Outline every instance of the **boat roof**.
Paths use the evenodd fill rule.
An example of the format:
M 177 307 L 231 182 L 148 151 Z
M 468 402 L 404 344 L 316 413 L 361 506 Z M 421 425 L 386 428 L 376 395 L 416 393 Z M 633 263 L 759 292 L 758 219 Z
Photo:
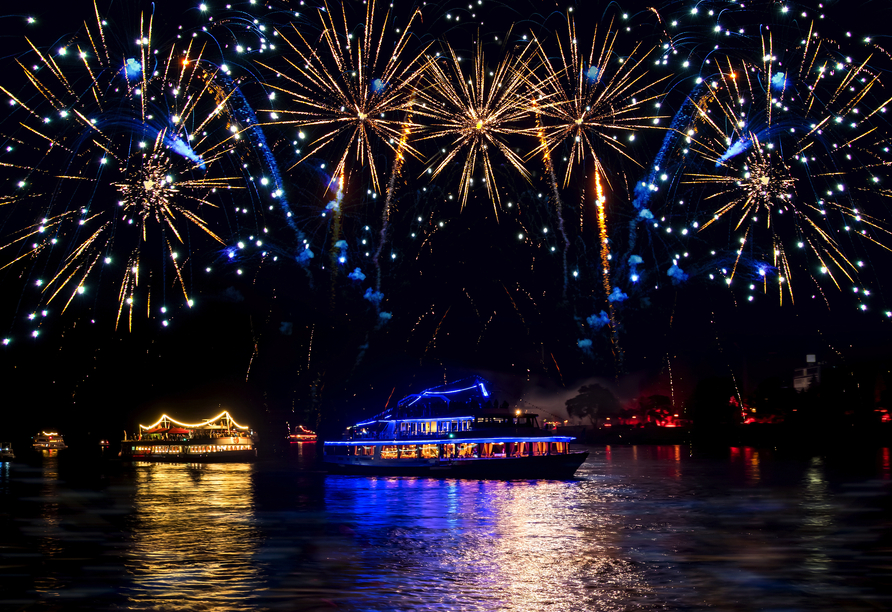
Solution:
M 242 430 L 248 430 L 249 426 L 237 424 L 228 412 L 224 411 L 214 417 L 195 424 L 189 424 L 178 421 L 164 414 L 154 423 L 148 426 L 140 424 L 139 426 L 141 430 L 154 430 L 158 431 L 171 428 L 174 424 L 187 429 L 229 429 L 234 428 Z
M 478 376 L 473 376 L 450 383 L 426 389 L 419 393 L 407 395 L 398 402 L 398 406 L 403 407 L 411 406 L 421 401 L 434 401 L 438 400 L 447 403 L 451 401 L 466 401 L 470 399 L 489 398 L 491 394 L 488 389 L 491 383 Z
M 418 393 L 410 394 L 402 398 L 396 405 L 389 407 L 366 421 L 368 423 L 384 420 L 393 420 L 427 416 L 445 417 L 451 415 L 458 416 L 455 408 L 451 404 L 462 406 L 461 416 L 469 416 L 465 406 L 470 403 L 482 403 L 491 399 L 492 383 L 476 375 L 450 383 L 429 388 Z M 473 411 L 477 413 L 479 409 Z

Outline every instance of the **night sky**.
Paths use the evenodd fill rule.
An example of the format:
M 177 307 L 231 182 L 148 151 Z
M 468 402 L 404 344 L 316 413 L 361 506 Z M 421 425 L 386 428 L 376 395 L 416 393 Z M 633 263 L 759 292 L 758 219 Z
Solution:
M 276 430 L 300 422 L 334 429 L 410 392 L 475 373 L 491 379 L 504 400 L 566 394 L 592 378 L 614 385 L 622 400 L 650 393 L 671 394 L 682 402 L 705 377 L 732 375 L 744 395 L 772 376 L 788 382 L 809 353 L 836 365 L 887 360 L 892 320 L 888 312 L 890 128 L 884 108 L 892 96 L 888 34 L 871 30 L 890 17 L 881 3 L 684 2 L 587 4 L 462 2 L 377 5 L 370 49 L 382 48 L 378 64 L 362 63 L 369 87 L 362 90 L 349 62 L 338 69 L 320 41 L 319 6 L 305 2 L 99 3 L 76 2 L 36 4 L 32 13 L 3 14 L 0 142 L 0 324 L 8 341 L 0 350 L 5 393 L 3 439 L 52 428 L 113 437 L 165 412 L 188 421 L 228 407 L 239 420 Z M 454 69 L 473 81 L 472 56 L 483 51 L 483 88 L 497 102 L 517 77 L 516 98 L 504 103 L 511 120 L 488 114 L 486 126 L 456 128 L 464 119 L 430 69 L 408 79 L 427 60 L 461 93 Z M 585 119 L 591 145 L 573 158 L 574 132 L 561 133 L 560 83 L 581 86 L 600 115 Z M 325 83 L 354 95 L 345 82 L 390 105 L 380 123 L 356 119 Z M 581 61 L 568 81 L 559 53 L 569 51 L 568 18 L 574 20 Z M 358 55 L 366 5 L 346 4 L 346 23 Z M 483 142 L 471 170 L 464 207 L 462 173 L 474 142 Z M 352 136 L 359 123 L 369 130 L 369 147 L 358 156 Z M 314 49 L 325 73 L 315 78 L 299 55 Z M 397 68 L 387 74 L 387 58 L 409 25 Z M 482 155 L 489 155 L 498 202 L 487 192 Z M 549 135 L 553 176 L 545 163 L 536 127 Z M 595 174 L 604 182 L 605 217 L 597 218 Z M 331 4 L 332 22 L 343 41 L 342 6 Z M 333 172 L 343 155 L 345 174 L 341 196 Z M 409 126 L 409 149 L 388 139 Z M 489 71 L 508 75 L 495 90 Z M 374 162 L 381 184 L 375 189 L 369 161 Z M 447 43 L 463 61 L 449 64 Z M 526 180 L 505 150 L 522 160 Z M 537 125 L 532 99 L 544 109 Z M 550 80 L 543 58 L 557 67 Z

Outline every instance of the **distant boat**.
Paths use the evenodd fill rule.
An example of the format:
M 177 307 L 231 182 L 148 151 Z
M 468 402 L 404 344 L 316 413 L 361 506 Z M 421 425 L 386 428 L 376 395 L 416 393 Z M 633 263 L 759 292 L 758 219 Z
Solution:
M 14 459 L 15 457 L 11 443 L 7 442 L 0 442 L 0 461 L 9 461 Z
M 317 439 L 317 435 L 316 433 L 305 428 L 301 425 L 297 425 L 288 437 L 288 441 L 292 444 L 301 443 L 315 443 Z
M 239 462 L 252 461 L 256 456 L 255 432 L 245 425 L 241 425 L 234 421 L 228 412 L 224 411 L 213 418 L 194 424 L 183 423 L 164 415 L 152 425 L 139 425 L 139 432 L 133 436 L 127 436 L 122 442 L 120 457 L 124 460 L 178 462 Z
M 34 435 L 32 447 L 36 450 L 61 450 L 67 448 L 62 436 L 56 432 L 47 432 L 43 431 L 35 436 Z
M 477 376 L 454 383 L 436 387 L 405 397 L 394 406 L 369 419 L 348 428 L 342 440 L 324 442 L 324 465 L 332 472 L 354 474 L 486 478 L 570 478 L 588 456 L 588 452 L 572 452 L 569 446 L 574 437 L 557 435 L 539 428 L 538 415 L 495 406 L 490 398 L 489 383 Z

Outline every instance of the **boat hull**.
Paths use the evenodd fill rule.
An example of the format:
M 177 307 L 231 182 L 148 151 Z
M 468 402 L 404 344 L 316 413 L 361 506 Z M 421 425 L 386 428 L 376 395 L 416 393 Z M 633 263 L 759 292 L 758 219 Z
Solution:
M 223 445 L 209 444 L 205 441 L 200 441 L 195 444 L 172 443 L 153 444 L 142 441 L 135 442 L 125 441 L 122 445 L 120 457 L 124 461 L 140 461 L 170 463 L 218 463 L 251 462 L 256 459 L 257 452 L 255 447 L 233 450 L 225 449 Z M 215 450 L 203 450 L 215 446 Z M 233 440 L 233 442 L 243 442 L 243 440 Z
M 499 479 L 570 479 L 588 456 L 588 452 L 574 452 L 567 454 L 502 458 L 496 458 L 414 461 L 402 459 L 384 460 L 374 460 L 361 457 L 325 456 L 324 466 L 330 473 L 377 476 L 414 476 L 444 478 Z

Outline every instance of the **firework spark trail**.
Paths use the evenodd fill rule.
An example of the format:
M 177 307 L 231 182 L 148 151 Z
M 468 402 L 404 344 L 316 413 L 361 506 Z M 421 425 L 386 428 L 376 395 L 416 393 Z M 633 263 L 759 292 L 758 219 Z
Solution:
M 253 323 L 253 319 L 249 316 L 249 322 L 251 331 L 252 341 L 253 346 L 251 355 L 247 369 L 246 373 L 245 382 L 247 383 L 249 378 L 251 369 L 254 361 L 259 352 L 259 336 L 254 332 Z
M 313 344 L 315 332 L 315 322 L 311 328 L 310 338 L 308 344 L 307 363 L 306 368 L 307 366 L 307 372 L 309 372 L 311 363 Z
M 382 213 L 382 225 L 379 236 L 379 242 L 375 254 L 374 263 L 376 270 L 376 281 L 375 290 L 380 293 L 381 285 L 381 276 L 380 257 L 387 239 L 389 228 L 393 198 L 396 188 L 396 182 L 401 171 L 404 160 L 404 154 L 411 132 L 412 118 L 410 113 L 405 120 L 388 183 L 384 207 Z M 380 303 L 375 303 L 378 308 Z
M 622 371 L 623 357 L 623 352 L 619 344 L 618 331 L 610 275 L 610 251 L 606 212 L 606 198 L 604 194 L 599 174 L 595 171 L 595 183 L 597 216 L 598 220 L 602 278 L 602 284 L 607 300 L 611 334 L 611 342 L 618 375 Z
M 331 268 L 331 305 L 334 306 L 336 294 L 336 283 L 342 250 L 341 226 L 342 222 L 342 206 L 344 197 L 345 183 L 343 172 L 337 179 L 338 187 L 336 194 L 335 200 L 328 205 L 332 212 L 333 217 L 332 224 L 332 232 L 330 252 Z M 333 178 L 329 184 L 335 182 Z
M 285 221 L 294 234 L 296 242 L 300 244 L 304 242 L 305 235 L 296 224 L 284 186 L 277 160 L 268 144 L 266 137 L 253 109 L 238 86 L 228 73 L 221 71 L 218 75 L 220 83 L 217 99 L 221 105 L 227 99 L 232 113 L 245 127 L 238 133 L 245 134 L 262 160 L 273 181 L 273 188 L 272 195 L 276 198 L 285 216 Z
M 271 111 L 290 118 L 272 120 L 273 125 L 321 126 L 324 133 L 310 142 L 309 149 L 295 165 L 299 164 L 338 141 L 339 158 L 332 175 L 348 174 L 348 159 L 354 149 L 356 162 L 369 169 L 374 190 L 380 192 L 379 174 L 375 160 L 373 135 L 397 155 L 407 152 L 419 158 L 419 153 L 405 141 L 401 144 L 405 122 L 399 118 L 411 108 L 412 94 L 427 64 L 422 59 L 426 45 L 419 54 L 407 59 L 407 46 L 412 39 L 411 28 L 420 11 L 415 10 L 391 52 L 386 52 L 382 66 L 381 53 L 385 37 L 383 26 L 376 32 L 376 3 L 368 1 L 360 44 L 353 43 L 353 31 L 348 26 L 345 3 L 341 5 L 342 24 L 337 23 L 335 14 L 326 3 L 318 12 L 323 30 L 319 41 L 311 42 L 292 24 L 293 38 L 280 31 L 282 38 L 299 59 L 284 58 L 289 70 L 284 72 L 261 62 L 261 66 L 287 81 L 289 86 L 268 85 L 292 98 L 298 109 Z M 390 22 L 390 11 L 386 12 L 383 24 Z
M 426 346 L 424 351 L 422 357 L 427 355 L 428 351 L 436 345 L 436 340 L 440 330 L 443 324 L 451 309 L 451 304 L 447 309 L 443 316 L 438 323 L 430 340 Z
M 537 134 L 542 152 L 542 154 L 548 175 L 554 201 L 559 231 L 563 240 L 562 259 L 563 278 L 562 295 L 563 299 L 567 298 L 568 276 L 568 252 L 570 244 L 566 231 L 563 215 L 563 203 L 559 191 L 551 155 L 546 145 L 545 134 L 541 126 L 541 121 L 540 112 L 536 100 L 533 100 L 533 107 L 536 119 Z
M 645 178 L 640 181 L 634 188 L 635 196 L 632 203 L 638 214 L 629 223 L 629 247 L 628 252 L 633 253 L 637 240 L 637 229 L 640 219 L 640 213 L 646 209 L 652 195 L 656 189 L 657 174 L 662 170 L 667 171 L 665 164 L 672 150 L 676 148 L 678 139 L 683 137 L 683 128 L 690 124 L 692 115 L 698 110 L 698 104 L 705 92 L 708 93 L 708 85 L 705 81 L 696 85 L 673 117 L 659 150 Z
M 507 136 L 526 133 L 520 124 L 529 114 L 528 105 L 522 91 L 527 80 L 526 73 L 530 70 L 526 47 L 516 56 L 504 58 L 492 71 L 486 72 L 482 41 L 478 38 L 473 61 L 473 73 L 468 77 L 462 71 L 460 61 L 454 50 L 446 43 L 446 68 L 439 62 L 432 62 L 427 73 L 428 85 L 417 93 L 423 102 L 415 111 L 430 121 L 421 140 L 447 138 L 453 139 L 439 163 L 433 162 L 428 169 L 432 179 L 440 175 L 463 151 L 467 150 L 459 183 L 459 197 L 462 209 L 466 205 L 478 159 L 483 170 L 485 185 L 497 219 L 501 200 L 494 174 L 490 148 L 495 149 L 529 183 L 530 175 L 523 165 L 521 157 L 510 148 L 505 140 Z

